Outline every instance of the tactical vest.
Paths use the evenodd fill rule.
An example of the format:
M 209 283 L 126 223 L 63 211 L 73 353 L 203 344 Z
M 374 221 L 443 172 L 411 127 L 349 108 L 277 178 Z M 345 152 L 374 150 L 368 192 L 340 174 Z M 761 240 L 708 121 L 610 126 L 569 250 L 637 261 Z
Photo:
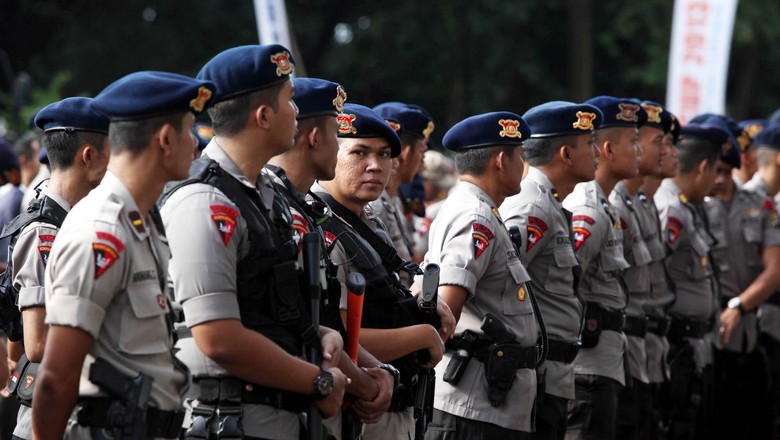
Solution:
M 242 323 L 245 327 L 263 334 L 292 355 L 300 357 L 303 353 L 304 334 L 311 325 L 308 311 L 302 291 L 303 281 L 296 264 L 297 246 L 293 240 L 291 215 L 282 195 L 273 186 L 275 194 L 273 205 L 275 215 L 271 217 L 256 190 L 242 184 L 221 168 L 214 160 L 203 157 L 192 163 L 189 179 L 169 184 L 159 202 L 160 207 L 178 189 L 191 183 L 203 183 L 217 188 L 229 198 L 238 208 L 247 225 L 249 244 L 249 252 L 237 262 L 237 297 Z
M 14 273 L 12 259 L 13 251 L 21 231 L 30 224 L 36 222 L 48 223 L 59 229 L 68 213 L 51 198 L 44 196 L 32 200 L 26 210 L 5 225 L 0 233 L 0 238 L 12 237 L 8 249 L 7 269 L 0 277 L 0 327 L 8 336 L 10 341 L 20 341 L 23 337 L 21 317 L 21 313 L 18 308 L 18 291 L 13 284 Z

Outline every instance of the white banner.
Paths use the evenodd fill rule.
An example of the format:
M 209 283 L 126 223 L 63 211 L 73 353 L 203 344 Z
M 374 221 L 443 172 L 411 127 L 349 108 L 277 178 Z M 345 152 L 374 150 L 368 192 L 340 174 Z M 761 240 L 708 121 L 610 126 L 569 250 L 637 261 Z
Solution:
M 668 108 L 684 123 L 698 114 L 707 112 L 721 114 L 725 114 L 725 99 L 728 71 L 728 67 L 734 22 L 738 0 L 675 0 L 670 52 L 666 103 Z
M 292 51 L 290 34 L 288 27 L 288 22 L 284 0 L 254 0 L 254 5 L 260 44 L 271 44 L 275 43 L 280 44 Z

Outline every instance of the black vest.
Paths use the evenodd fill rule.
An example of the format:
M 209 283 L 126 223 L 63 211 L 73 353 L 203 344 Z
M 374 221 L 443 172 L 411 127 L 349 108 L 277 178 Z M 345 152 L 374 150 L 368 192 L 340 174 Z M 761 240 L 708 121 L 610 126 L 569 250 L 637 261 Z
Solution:
M 302 288 L 303 280 L 297 268 L 297 246 L 293 239 L 291 214 L 283 196 L 274 187 L 275 195 L 273 203 L 274 217 L 266 210 L 257 191 L 241 183 L 226 172 L 214 161 L 206 157 L 202 157 L 192 163 L 189 179 L 169 184 L 159 202 L 161 207 L 174 191 L 186 185 L 199 182 L 215 187 L 227 196 L 238 208 L 247 225 L 250 248 L 248 253 L 237 262 L 237 296 L 242 324 L 246 327 L 262 334 L 272 340 L 291 355 L 299 356 L 303 354 L 303 334 L 311 325 Z
M 52 199 L 46 196 L 42 196 L 31 201 L 26 210 L 5 225 L 0 233 L 0 238 L 12 237 L 8 249 L 7 269 L 0 277 L 0 327 L 8 336 L 11 341 L 20 341 L 23 337 L 21 317 L 21 313 L 18 308 L 18 291 L 13 284 L 14 274 L 12 260 L 13 251 L 20 232 L 27 226 L 34 222 L 40 222 L 47 223 L 59 228 L 68 213 Z

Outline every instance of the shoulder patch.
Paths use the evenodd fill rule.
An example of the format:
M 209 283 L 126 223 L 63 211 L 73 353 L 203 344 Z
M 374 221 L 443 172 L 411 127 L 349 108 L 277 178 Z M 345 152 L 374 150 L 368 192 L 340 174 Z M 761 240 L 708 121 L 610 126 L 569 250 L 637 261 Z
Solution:
M 548 228 L 547 224 L 541 219 L 537 217 L 533 216 L 529 216 L 528 219 L 528 224 L 531 225 L 538 227 L 543 232 L 547 232 Z
M 768 211 L 774 211 L 775 209 L 775 205 L 773 200 L 771 199 L 767 199 L 764 201 L 763 208 L 764 209 Z
M 526 252 L 530 251 L 535 245 L 543 237 L 544 231 L 539 227 L 530 224 L 530 221 L 527 227 L 527 241 Z
M 51 234 L 43 234 L 38 236 L 39 240 L 38 249 L 40 257 L 45 268 L 46 264 L 47 265 L 51 247 L 56 236 Z
M 296 212 L 292 212 L 293 223 L 293 227 L 298 233 L 302 238 L 304 234 L 309 233 L 309 224 L 307 220 L 303 216 Z
M 236 223 L 236 219 L 238 215 L 238 211 L 228 206 L 222 205 L 210 205 L 211 217 L 222 239 L 224 245 L 228 246 L 230 239 L 235 231 Z
M 668 217 L 666 230 L 667 234 L 667 240 L 669 244 L 674 244 L 679 237 L 680 233 L 683 228 L 683 224 L 680 220 L 675 217 Z
M 618 229 L 627 230 L 627 223 L 623 217 L 620 217 L 620 228 Z
M 92 246 L 93 247 L 94 263 L 94 271 L 95 269 L 94 279 L 97 279 L 116 262 L 119 257 L 117 250 L 107 244 L 94 242 Z
M 472 228 L 473 252 L 474 250 L 475 259 L 480 257 L 489 246 L 491 241 L 494 237 L 494 235 L 488 227 L 479 223 L 473 223 Z
M 111 243 L 118 253 L 125 249 L 125 245 L 122 241 L 112 234 L 106 232 L 98 231 L 97 230 L 96 235 L 99 240 L 103 240 Z
M 582 227 L 573 227 L 573 234 L 575 242 L 575 250 L 578 250 L 585 242 L 592 233 L 586 228 Z
M 595 221 L 594 219 L 586 215 L 576 215 L 572 216 L 572 222 L 581 221 L 582 221 L 590 225 L 594 225 Z
M 324 231 L 324 235 L 326 246 L 326 247 L 330 247 L 337 239 L 336 235 L 329 231 Z

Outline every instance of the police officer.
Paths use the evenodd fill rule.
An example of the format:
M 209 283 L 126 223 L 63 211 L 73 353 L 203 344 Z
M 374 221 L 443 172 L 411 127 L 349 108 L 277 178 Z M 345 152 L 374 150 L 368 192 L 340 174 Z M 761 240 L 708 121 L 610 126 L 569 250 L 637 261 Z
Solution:
M 527 124 L 520 116 L 510 112 L 493 112 L 469 117 L 454 125 L 444 136 L 443 145 L 455 153 L 455 162 L 460 181 L 450 192 L 430 230 L 429 249 L 423 264 L 435 263 L 442 267 L 438 294 L 450 305 L 457 320 L 456 335 L 437 371 L 433 419 L 425 439 L 446 439 L 527 438 L 534 428 L 534 405 L 536 393 L 537 340 L 538 329 L 532 303 L 528 274 L 522 265 L 498 209 L 505 198 L 518 193 L 524 165 L 522 145 L 532 134 Z M 486 332 L 479 330 L 484 317 Z M 512 355 L 503 357 L 503 349 Z
M 626 383 L 626 339 L 623 330 L 627 293 L 621 272 L 629 266 L 623 255 L 623 225 L 617 212 L 606 197 L 620 180 L 635 177 L 638 171 L 638 141 L 636 107 L 629 106 L 616 113 L 615 119 L 624 122 L 604 127 L 595 126 L 595 140 L 600 153 L 598 166 L 594 180 L 577 185 L 574 190 L 564 201 L 564 207 L 572 212 L 575 252 L 583 270 L 579 293 L 587 303 L 582 339 L 583 348 L 574 362 L 575 378 L 575 399 L 569 406 L 568 435 L 578 438 L 616 438 L 618 399 L 620 390 Z M 577 124 L 587 126 L 597 119 L 596 113 L 583 112 Z M 603 104 L 596 99 L 594 106 L 599 108 Z
M 61 228 L 50 253 L 46 270 L 46 323 L 50 325 L 46 347 L 33 400 L 33 430 L 36 439 L 61 439 L 66 429 L 68 438 L 92 438 L 92 430 L 136 432 L 139 437 L 178 438 L 183 414 L 180 410 L 188 379 L 187 368 L 175 361 L 166 278 L 169 253 L 154 203 L 168 180 L 185 178 L 196 146 L 191 131 L 197 114 L 209 105 L 215 85 L 176 74 L 146 71 L 130 74 L 109 85 L 91 102 L 91 108 L 111 118 L 110 133 L 111 154 L 107 171 L 99 186 L 72 208 Z M 147 397 L 138 386 L 151 387 Z M 78 409 L 67 422 L 78 399 Z
M 717 161 L 720 156 L 723 144 L 728 139 L 729 133 L 718 126 L 689 124 L 683 128 L 677 146 L 680 150 L 678 175 L 663 181 L 653 197 L 659 212 L 664 241 L 670 252 L 666 262 L 669 276 L 674 285 L 675 301 L 669 311 L 672 318 L 668 337 L 669 341 L 670 379 L 665 405 L 667 411 L 666 419 L 669 429 L 669 438 L 688 438 L 692 435 L 706 435 L 711 399 L 711 369 L 712 357 L 710 341 L 704 338 L 712 327 L 715 287 L 704 220 L 696 206 L 702 203 L 715 179 Z
M 432 222 L 436 217 L 449 191 L 457 182 L 456 174 L 453 160 L 441 152 L 434 150 L 428 150 L 424 158 L 424 169 L 422 173 L 425 197 L 425 216 L 417 217 L 415 221 L 415 234 L 414 253 L 419 256 L 420 262 L 428 249 L 428 233 Z
M 199 71 L 198 78 L 215 82 L 217 90 L 214 107 L 209 110 L 216 135 L 190 170 L 190 178 L 168 190 L 162 209 L 172 251 L 170 275 L 192 337 L 181 339 L 179 357 L 192 368 L 194 385 L 192 407 L 187 437 L 207 437 L 211 431 L 223 437 L 299 439 L 299 416 L 313 400 L 326 418 L 339 412 L 347 378 L 337 367 L 342 349 L 340 334 L 322 327 L 321 343 L 305 335 L 312 335 L 307 296 L 302 291 L 302 277 L 297 268 L 297 245 L 293 238 L 292 221 L 287 202 L 261 171 L 268 159 L 292 148 L 296 127 L 297 108 L 293 100 L 294 87 L 290 77 L 295 64 L 288 50 L 280 45 L 250 45 L 229 49 L 215 56 Z M 323 363 L 321 367 L 303 360 L 303 345 L 322 347 Z
M 398 131 L 402 146 L 401 152 L 397 158 L 398 166 L 391 176 L 386 189 L 378 200 L 371 203 L 370 207 L 384 223 L 396 249 L 400 257 L 408 261 L 412 261 L 414 239 L 410 234 L 398 189 L 401 184 L 410 184 L 417 173 L 422 170 L 424 154 L 427 150 L 429 139 L 435 127 L 429 113 L 420 107 L 397 102 L 387 102 L 373 108 L 379 115 L 394 124 L 401 125 Z M 402 272 L 401 277 L 402 283 L 408 287 L 412 285 L 412 276 L 407 272 Z
M 741 185 L 749 181 L 753 176 L 757 170 L 758 166 L 756 156 L 755 148 L 751 148 L 753 141 L 757 135 L 767 125 L 767 121 L 762 119 L 753 119 L 739 122 L 738 125 L 741 130 L 741 134 L 737 138 L 741 152 L 741 168 L 733 170 L 735 181 Z
M 557 101 L 531 108 L 523 116 L 533 134 L 523 144 L 526 160 L 530 166 L 526 178 L 522 181 L 520 193 L 507 198 L 500 207 L 499 211 L 507 227 L 519 227 L 519 234 L 516 238 L 521 260 L 529 273 L 549 337 L 549 348 L 545 363 L 538 371 L 538 380 L 545 385 L 539 388 L 535 439 L 563 439 L 566 434 L 568 401 L 574 399 L 574 371 L 572 363 L 578 352 L 584 305 L 576 293 L 576 282 L 581 274 L 573 248 L 570 214 L 563 209 L 562 202 L 572 191 L 577 183 L 592 180 L 595 175 L 598 153 L 593 141 L 592 129 L 575 128 L 573 124 L 579 120 L 576 112 L 588 112 L 600 114 L 599 110 L 589 105 Z
M 290 206 L 294 228 L 300 237 L 309 232 L 320 233 L 324 245 L 324 234 L 319 225 L 330 220 L 330 208 L 317 196 L 309 191 L 316 179 L 326 181 L 334 179 L 338 147 L 338 115 L 342 112 L 347 95 L 342 86 L 330 81 L 314 78 L 296 78 L 294 82 L 295 88 L 295 102 L 299 109 L 298 118 L 298 129 L 292 149 L 271 159 L 265 169 L 285 196 Z M 383 365 L 366 350 L 359 346 L 359 365 L 368 368 L 364 371 L 354 366 L 348 356 L 343 355 L 339 366 L 353 381 L 346 391 L 357 398 L 352 406 L 364 422 L 375 422 L 389 407 L 394 385 L 393 366 Z M 328 284 L 325 290 L 327 296 L 320 319 L 322 324 L 346 334 L 339 310 L 341 289 L 331 265 L 328 269 Z M 327 259 L 327 250 L 323 250 L 323 258 Z
M 44 130 L 41 141 L 50 152 L 52 175 L 33 205 L 5 227 L 1 236 L 11 235 L 11 271 L 2 279 L 11 281 L 13 291 L 18 293 L 18 304 L 24 320 L 24 349 L 26 357 L 17 368 L 20 378 L 25 378 L 25 368 L 31 368 L 29 363 L 39 364 L 42 359 L 48 329 L 44 324 L 45 314 L 44 273 L 51 246 L 68 211 L 92 189 L 99 184 L 105 173 L 109 155 L 107 138 L 109 125 L 108 118 L 90 109 L 91 98 L 68 98 L 45 107 L 36 114 L 35 125 Z M 31 389 L 22 387 L 26 392 L 17 396 L 26 406 L 20 406 L 14 437 L 28 440 L 32 438 Z

